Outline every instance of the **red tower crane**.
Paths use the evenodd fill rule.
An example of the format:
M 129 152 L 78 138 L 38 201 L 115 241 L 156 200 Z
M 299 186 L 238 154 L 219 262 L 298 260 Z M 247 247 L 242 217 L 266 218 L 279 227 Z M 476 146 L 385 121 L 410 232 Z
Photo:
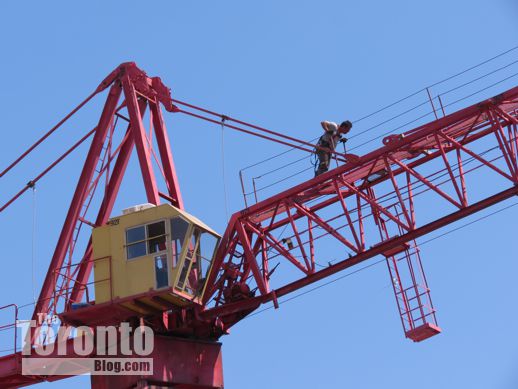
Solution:
M 312 153 L 313 144 L 174 99 L 158 77 L 149 77 L 133 63 L 123 63 L 112 72 L 91 95 L 1 173 L 0 178 L 6 174 L 96 95 L 108 89 L 107 98 L 98 124 L 52 164 L 32 180 L 0 208 L 1 212 L 35 184 L 77 147 L 92 136 L 90 147 L 33 314 L 33 318 L 58 316 L 63 324 L 76 326 L 117 325 L 124 321 L 151 326 L 155 332 L 154 371 L 151 376 L 92 376 L 93 388 L 172 386 L 180 388 L 223 388 L 222 360 L 219 339 L 233 326 L 263 304 L 271 302 L 277 307 L 279 298 L 378 255 L 386 259 L 400 318 L 406 338 L 418 342 L 440 333 L 416 239 L 435 230 L 518 194 L 518 87 L 404 133 L 385 137 L 382 147 L 362 156 L 333 152 L 342 165 L 233 214 L 218 246 L 201 300 L 178 306 L 151 293 L 97 303 L 89 295 L 94 258 L 91 238 L 86 244 L 77 261 L 76 246 L 82 228 L 104 226 L 108 222 L 132 151 L 136 149 L 148 202 L 157 206 L 163 200 L 182 211 L 183 204 L 162 111 L 189 115 Z M 18 387 L 65 378 L 64 376 L 22 374 L 22 359 L 38 357 L 21 353 L 15 340 L 14 353 L 0 358 L 0 383 L 2 387 Z M 471 178 L 477 174 L 491 177 L 492 187 L 481 191 Z M 343 259 L 327 266 L 316 267 L 330 249 Z M 168 193 L 159 192 L 152 159 L 159 165 Z M 95 191 L 100 191 L 102 200 L 95 210 L 95 219 L 87 220 Z M 272 261 L 284 263 L 290 271 L 280 273 Z M 125 131 L 116 143 L 118 124 L 125 122 Z M 123 305 L 129 301 L 139 307 L 139 315 Z M 143 118 L 149 108 L 151 124 L 146 128 Z M 159 156 L 153 150 L 151 138 L 154 132 Z M 28 339 L 32 347 L 37 347 L 35 332 Z M 75 310 L 74 305 L 87 301 L 87 305 Z M 85 355 L 66 354 L 80 359 Z M 64 339 L 69 347 L 74 339 Z M 94 349 L 87 357 L 97 355 Z M 154 300 L 151 305 L 143 297 Z

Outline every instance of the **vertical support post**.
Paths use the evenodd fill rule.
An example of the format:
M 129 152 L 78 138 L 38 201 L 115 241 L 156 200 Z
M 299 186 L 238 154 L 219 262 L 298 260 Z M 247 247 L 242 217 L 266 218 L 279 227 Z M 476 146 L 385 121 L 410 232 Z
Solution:
M 346 204 L 346 202 L 336 181 L 337 180 L 333 180 L 333 184 L 336 192 L 340 201 L 342 208 L 346 217 L 349 228 L 352 234 L 359 252 L 362 251 L 362 245 L 359 240 L 353 222 Z
M 438 99 L 442 113 L 443 113 L 443 117 L 446 116 L 444 107 L 442 101 L 441 97 L 440 95 L 436 96 L 438 97 Z
M 260 238 L 257 238 L 260 240 L 261 246 L 262 263 L 263 277 L 266 288 L 269 289 L 269 271 L 268 252 L 268 248 L 266 243 L 264 239 Z
M 434 105 L 433 100 L 431 96 L 431 94 L 428 87 L 427 86 L 426 90 L 432 107 L 435 118 L 438 119 L 438 116 Z
M 245 207 L 246 208 L 248 208 L 247 199 L 247 197 L 245 189 L 243 177 L 242 170 L 239 171 L 239 176 L 242 190 Z
M 292 229 L 297 241 L 299 248 L 304 260 L 306 267 L 309 273 L 311 271 L 312 267 L 308 258 L 299 232 L 297 228 L 294 220 L 291 214 L 290 210 L 290 206 L 288 202 L 285 202 L 285 208 L 287 216 L 289 219 Z
M 160 204 L 160 200 L 156 180 L 153 171 L 149 151 L 146 145 L 146 134 L 137 100 L 135 89 L 128 75 L 125 75 L 122 79 L 122 84 L 127 103 L 127 107 L 131 123 L 131 128 L 139 160 L 146 193 L 148 201 L 153 204 L 158 205 Z
M 361 198 L 358 193 L 357 195 L 356 193 L 357 207 L 357 212 L 359 231 L 360 233 L 361 251 L 365 250 L 365 234 L 363 220 L 363 214 L 362 209 Z
M 161 110 L 158 101 L 150 104 L 150 108 L 152 116 L 156 137 L 158 147 L 169 193 L 169 194 L 176 202 L 172 204 L 180 209 L 184 209 L 183 200 L 181 194 L 175 167 L 171 151 L 169 140 Z
M 495 129 L 494 133 L 497 140 L 503 156 L 506 163 L 509 169 L 510 174 L 516 179 L 518 179 L 518 164 L 516 160 L 513 156 L 512 150 L 506 138 L 505 134 L 498 116 L 495 115 L 492 111 L 488 110 L 488 114 L 492 122 Z
M 258 288 L 262 295 L 266 295 L 268 293 L 268 289 L 264 283 L 263 278 L 259 269 L 256 261 L 250 246 L 250 242 L 247 234 L 241 222 L 237 220 L 236 225 L 236 231 L 239 237 L 246 259 L 254 277 L 256 281 Z
M 258 199 L 256 186 L 256 182 L 255 178 L 256 177 L 252 178 L 253 187 L 254 193 L 255 203 L 258 203 Z
M 458 185 L 457 180 L 453 172 L 447 156 L 446 151 L 443 144 L 440 140 L 437 134 L 433 134 L 437 143 L 437 148 L 439 149 L 441 156 L 451 180 L 451 182 L 458 196 L 459 200 L 464 207 L 467 206 L 467 201 Z
M 313 235 L 313 227 L 312 222 L 310 218 L 307 218 L 308 224 L 308 233 L 309 247 L 311 266 L 311 272 L 315 272 L 315 263 L 316 265 L 315 256 L 314 240 Z

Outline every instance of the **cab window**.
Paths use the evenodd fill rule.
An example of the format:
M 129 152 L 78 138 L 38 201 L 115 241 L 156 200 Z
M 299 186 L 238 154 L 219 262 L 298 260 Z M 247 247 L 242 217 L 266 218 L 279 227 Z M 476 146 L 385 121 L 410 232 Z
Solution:
M 208 273 L 218 244 L 218 237 L 196 226 L 193 230 L 181 272 L 176 287 L 184 291 L 192 296 L 200 296 L 203 291 Z
M 127 259 L 131 259 L 147 255 L 153 253 L 161 252 L 166 250 L 166 244 L 165 221 L 160 221 L 144 225 L 126 229 L 126 245 Z
M 174 269 L 177 265 L 180 258 L 183 243 L 185 239 L 189 227 L 189 223 L 181 217 L 173 217 L 170 221 L 171 233 L 171 248 L 172 266 Z

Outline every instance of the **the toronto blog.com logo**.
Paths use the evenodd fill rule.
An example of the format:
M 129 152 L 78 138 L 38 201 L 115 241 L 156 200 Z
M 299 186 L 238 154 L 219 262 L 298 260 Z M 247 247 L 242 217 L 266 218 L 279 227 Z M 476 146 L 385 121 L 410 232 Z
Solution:
M 93 375 L 153 375 L 153 360 L 150 356 L 154 347 L 154 333 L 150 327 L 142 325 L 133 327 L 128 323 L 124 322 L 117 326 L 73 327 L 62 325 L 58 318 L 39 315 L 38 320 L 19 320 L 17 326 L 21 328 L 22 340 L 22 374 L 43 376 L 92 374 Z

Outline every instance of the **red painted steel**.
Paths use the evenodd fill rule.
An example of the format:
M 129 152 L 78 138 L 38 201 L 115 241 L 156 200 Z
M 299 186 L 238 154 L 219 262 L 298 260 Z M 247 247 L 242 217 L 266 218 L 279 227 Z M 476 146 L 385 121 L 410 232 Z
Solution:
M 2 174 L 7 172 L 26 156 L 97 93 L 110 88 L 99 124 L 50 166 L 31 183 L 39 179 L 64 158 L 93 133 L 94 136 L 59 239 L 33 315 L 33 320 L 38 313 L 52 315 L 69 308 L 71 303 L 81 301 L 84 291 L 82 287 L 87 281 L 91 271 L 91 241 L 87 245 L 84 256 L 74 273 L 61 275 L 60 280 L 55 280 L 56 269 L 62 268 L 67 258 L 66 264 L 71 264 L 77 236 L 83 223 L 93 224 L 84 218 L 102 173 L 108 177 L 103 200 L 99 209 L 95 225 L 105 224 L 112 210 L 133 146 L 136 145 L 149 202 L 159 204 L 159 196 L 150 158 L 150 146 L 147 142 L 146 133 L 141 118 L 149 105 L 154 115 L 154 125 L 163 168 L 166 174 L 166 184 L 172 204 L 183 209 L 183 204 L 172 157 L 161 114 L 160 103 L 170 111 L 172 104 L 169 90 L 156 78 L 150 78 L 132 63 L 126 63 L 121 65 L 101 83 L 97 90 L 7 168 Z M 130 123 L 123 139 L 113 155 L 108 155 L 112 145 L 115 115 L 120 118 L 120 108 L 126 108 L 130 118 Z M 20 193 L 1 208 L 5 208 L 30 186 L 28 184 Z M 123 92 L 126 100 L 117 108 L 120 97 Z M 110 163 L 118 153 L 113 169 L 110 173 Z M 56 288 L 64 292 L 56 294 Z
M 41 292 L 33 313 L 33 320 L 37 320 L 37 313 L 52 313 L 48 310 L 57 307 L 57 302 L 50 300 L 53 293 L 53 274 L 54 270 L 62 266 L 69 246 L 72 240 L 73 229 L 78 222 L 79 214 L 86 197 L 89 184 L 92 180 L 99 157 L 108 132 L 109 125 L 116 111 L 117 104 L 121 93 L 121 89 L 119 85 L 114 84 L 111 88 L 98 125 L 87 156 L 83 170 L 81 174 L 61 233 L 45 279 L 43 285 Z
M 493 98 L 471 106 L 402 134 L 388 136 L 383 140 L 384 146 L 360 157 L 337 153 L 345 164 L 246 208 L 232 216 L 218 248 L 202 305 L 192 304 L 182 308 L 163 301 L 151 291 L 144 296 L 132 296 L 134 304 L 141 297 L 151 298 L 164 308 L 145 317 L 157 333 L 214 340 L 227 333 L 229 328 L 263 304 L 272 301 L 277 308 L 279 298 L 377 255 L 385 256 L 405 336 L 414 341 L 420 341 L 440 332 L 416 240 L 422 236 L 518 194 L 518 86 Z M 70 309 L 72 303 L 91 300 L 87 288 L 93 260 L 90 240 L 79 263 L 71 263 L 78 229 L 83 223 L 105 225 L 110 215 L 132 151 L 136 146 L 148 201 L 158 205 L 161 197 L 181 209 L 183 204 L 160 106 L 171 112 L 183 113 L 219 124 L 218 120 L 177 108 L 173 102 L 240 125 L 224 123 L 227 127 L 308 151 L 314 150 L 312 144 L 173 99 L 158 77 L 150 78 L 133 63 L 124 63 L 113 71 L 99 86 L 94 94 L 110 88 L 105 106 L 94 136 L 36 308 L 34 313 L 59 314 L 66 323 L 113 324 L 122 319 L 134 320 L 117 300 L 74 311 Z M 24 377 L 19 374 L 19 353 L 0 358 L 0 385 L 20 386 L 42 381 L 45 377 Z M 151 161 L 152 143 L 143 122 L 143 114 L 148 107 L 151 114 L 152 129 L 155 133 L 167 194 L 159 192 Z M 107 177 L 103 196 L 94 222 L 88 222 L 85 212 L 103 174 Z M 210 387 L 222 387 L 221 365 L 219 361 L 212 367 L 192 367 L 189 372 L 200 377 L 217 377 Z M 117 118 L 128 121 L 127 129 L 118 146 L 113 144 Z M 493 183 L 483 192 L 471 179 L 481 173 Z M 61 122 L 5 170 L 4 175 L 57 128 Z M 167 368 L 175 369 L 167 360 L 167 351 L 159 350 L 155 356 Z M 110 387 L 109 378 L 93 380 L 93 387 Z M 128 111 L 127 117 L 118 112 L 122 106 Z M 121 95 L 125 97 L 123 103 L 117 108 Z
M 143 357 L 128 355 L 110 355 L 109 358 L 151 358 L 153 362 L 153 370 L 151 375 L 99 375 L 90 377 L 92 388 L 101 389 L 107 388 L 168 387 L 195 389 L 223 389 L 223 366 L 221 348 L 221 343 L 213 341 L 192 340 L 156 335 L 154 339 L 154 349 L 150 355 Z M 68 378 L 70 376 L 32 376 L 22 375 L 20 367 L 22 355 L 18 352 L 5 357 L 0 357 L 0 384 L 3 389 L 23 387 L 46 381 L 50 382 Z M 75 355 L 73 350 L 73 338 L 66 341 L 66 355 L 76 358 L 91 358 L 97 355 L 96 351 L 86 355 Z M 56 349 L 45 358 L 59 358 L 63 356 L 57 354 Z M 40 357 L 36 355 L 24 356 L 24 358 L 30 358 L 33 365 Z M 105 354 L 98 358 L 108 358 Z
M 273 136 L 265 135 L 259 132 L 254 131 L 257 127 L 252 125 L 248 125 L 249 129 L 230 124 L 208 117 L 175 107 L 175 112 L 178 112 L 219 125 L 222 125 L 228 128 L 251 135 L 287 146 L 307 152 L 313 152 L 313 150 L 317 149 L 329 152 L 334 155 L 338 162 L 345 162 L 345 154 L 316 145 L 309 144 L 309 148 L 307 142 L 301 140 L 293 141 L 293 137 L 275 137 L 277 133 Z M 227 117 L 221 114 L 214 114 L 222 119 L 226 119 Z M 336 156 L 342 157 L 340 159 Z M 300 144 L 304 145 L 306 146 L 301 146 Z M 267 133 L 272 133 L 271 131 Z
M 423 235 L 518 193 L 518 178 L 516 169 L 518 88 L 514 88 L 502 94 L 400 135 L 387 137 L 384 141 L 385 146 L 342 166 L 247 208 L 232 217 L 218 250 L 216 263 L 208 279 L 209 288 L 204 297 L 206 308 L 201 315 L 206 318 L 218 317 L 227 329 L 240 319 L 239 313 L 246 314 L 261 305 L 379 254 L 386 256 L 405 335 L 416 342 L 439 332 L 426 278 L 423 271 L 418 246 L 412 241 Z M 501 191 L 492 196 L 478 194 L 479 187 L 468 183 L 466 164 L 478 163 L 469 173 L 479 169 L 489 179 L 499 180 Z M 325 245 L 350 253 L 337 263 L 318 271 L 308 262 L 307 252 L 327 264 Z M 265 264 L 274 261 L 301 271 L 288 285 L 285 277 L 274 286 L 275 277 Z M 228 292 L 240 288 L 245 284 L 248 290 L 257 290 L 254 296 Z M 481 144 L 493 150 L 492 160 L 486 157 L 487 152 L 474 152 Z M 281 244 L 277 235 L 284 230 L 283 239 L 298 243 L 290 247 Z M 420 201 L 423 192 L 434 207 Z M 325 232 L 316 237 L 313 225 Z M 414 248 L 405 247 L 410 241 Z M 375 230 L 381 234 L 376 238 Z
M 147 376 L 115 375 L 91 375 L 92 387 L 98 389 L 129 388 L 154 388 L 167 387 L 189 389 L 223 389 L 223 376 L 221 344 L 216 342 L 187 340 L 162 336 L 155 336 L 154 351 L 147 358 L 152 358 L 154 371 L 152 375 Z

